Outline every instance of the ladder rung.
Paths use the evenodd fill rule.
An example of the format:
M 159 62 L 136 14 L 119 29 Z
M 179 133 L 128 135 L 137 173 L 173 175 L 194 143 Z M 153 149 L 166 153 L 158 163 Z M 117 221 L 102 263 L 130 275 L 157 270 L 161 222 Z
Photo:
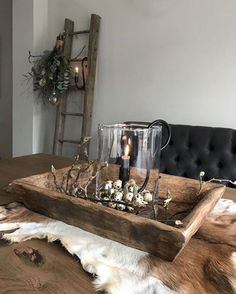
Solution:
M 62 139 L 57 140 L 61 143 L 65 143 L 78 144 L 81 142 L 77 140 L 75 140 L 64 139 L 60 140 Z
M 72 35 L 85 34 L 89 33 L 91 31 L 89 30 L 83 30 L 79 31 L 76 31 L 71 34 Z
M 66 115 L 75 116 L 79 116 L 81 117 L 85 114 L 81 113 L 67 112 L 66 112 L 61 112 L 62 115 Z
M 82 62 L 83 59 L 81 58 L 74 58 L 69 60 L 71 61 L 69 62 Z
M 85 91 L 85 88 L 79 88 L 79 89 L 76 87 L 77 86 L 72 84 L 71 87 L 74 91 L 75 88 L 75 90 L 80 91 Z

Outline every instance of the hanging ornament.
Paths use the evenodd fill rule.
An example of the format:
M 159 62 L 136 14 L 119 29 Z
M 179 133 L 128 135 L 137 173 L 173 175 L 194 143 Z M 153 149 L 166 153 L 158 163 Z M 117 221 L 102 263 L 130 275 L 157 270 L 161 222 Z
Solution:
M 54 89 L 52 95 L 48 98 L 49 102 L 53 105 L 56 105 L 58 101 L 58 99 L 57 94 L 55 90 Z

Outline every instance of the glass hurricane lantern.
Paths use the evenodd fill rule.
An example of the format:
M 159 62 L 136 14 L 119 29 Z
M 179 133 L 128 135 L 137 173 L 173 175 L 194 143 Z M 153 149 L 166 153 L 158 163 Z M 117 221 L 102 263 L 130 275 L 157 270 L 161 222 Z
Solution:
M 155 218 L 157 214 L 158 190 L 160 159 L 160 151 L 168 144 L 170 137 L 170 129 L 168 124 L 162 120 L 157 120 L 147 126 L 140 123 L 110 124 L 111 125 L 100 124 L 98 128 L 98 163 L 104 166 L 106 162 L 108 165 L 99 172 L 96 181 L 96 197 L 105 201 L 109 207 L 140 214 L 151 218 Z M 162 134 L 162 128 L 163 124 L 167 128 L 168 134 L 166 143 L 161 148 Z

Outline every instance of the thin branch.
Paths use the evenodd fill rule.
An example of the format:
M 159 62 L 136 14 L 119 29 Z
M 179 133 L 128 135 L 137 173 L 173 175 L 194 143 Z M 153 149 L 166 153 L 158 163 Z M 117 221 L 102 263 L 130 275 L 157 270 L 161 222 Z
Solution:
M 72 164 L 68 172 L 67 171 L 66 184 L 66 191 L 68 194 L 68 188 L 69 182 L 71 175 L 71 173 L 75 166 L 78 162 L 79 158 L 79 155 L 78 155 L 76 156 L 75 157 L 74 162 Z
M 85 186 L 82 188 L 85 194 L 86 199 L 88 197 L 87 195 L 87 191 L 88 187 L 97 176 L 99 172 L 103 169 L 108 166 L 108 164 L 106 161 L 105 163 L 99 166 L 96 171 L 94 175 L 91 175 L 91 176 L 88 180 Z
M 86 47 L 86 45 L 84 45 L 80 51 L 75 57 L 70 60 L 71 61 L 76 61 L 81 55 Z
M 177 212 L 174 214 L 169 216 L 169 219 L 172 219 L 176 216 L 181 214 L 188 213 L 193 209 L 194 205 L 192 206 L 188 209 L 181 211 Z
M 222 183 L 226 182 L 224 183 L 229 183 L 235 186 L 236 186 L 236 181 L 234 181 L 226 179 L 219 179 L 213 178 L 209 180 L 205 183 L 213 182 L 217 182 Z
M 199 197 L 205 184 L 213 182 L 224 183 L 229 183 L 235 186 L 236 186 L 236 181 L 234 181 L 226 179 L 219 179 L 213 178 L 205 182 L 203 180 L 204 175 L 205 177 L 205 172 L 203 171 L 201 171 L 199 175 L 199 190 L 196 195 L 197 197 L 195 202 L 192 206 L 185 210 L 181 211 L 178 212 L 170 216 L 170 218 L 174 218 L 176 216 L 180 214 L 189 213 L 193 208 L 196 202 L 200 201 L 199 200 Z
M 53 176 L 54 186 L 55 184 L 56 189 L 60 192 L 61 192 L 61 188 L 58 184 L 57 182 L 56 171 L 55 167 L 52 165 L 51 166 L 51 172 Z
M 44 55 L 33 55 L 32 56 L 31 51 L 27 52 L 29 53 L 28 60 L 29 63 L 33 63 L 35 62 L 30 59 L 34 58 L 40 58 Z
M 126 206 L 132 206 L 123 201 L 119 201 L 110 199 L 109 200 L 105 199 L 98 199 L 90 197 L 86 197 L 86 199 L 91 200 L 89 201 L 104 203 L 109 203 L 122 204 Z
M 75 184 L 79 181 L 80 175 L 88 170 L 89 170 L 89 168 L 96 162 L 94 161 L 89 161 L 87 166 L 83 169 L 81 170 L 82 169 L 78 168 L 78 173 L 75 179 L 74 184 Z
M 78 187 L 80 191 L 84 192 L 86 199 L 87 197 L 87 190 L 82 186 L 80 182 L 80 178 L 81 174 L 85 172 L 91 168 L 91 167 L 94 163 L 94 161 L 90 161 L 92 162 L 89 162 L 87 166 L 82 170 L 79 170 L 75 181 L 73 185 L 73 189 L 74 188 Z

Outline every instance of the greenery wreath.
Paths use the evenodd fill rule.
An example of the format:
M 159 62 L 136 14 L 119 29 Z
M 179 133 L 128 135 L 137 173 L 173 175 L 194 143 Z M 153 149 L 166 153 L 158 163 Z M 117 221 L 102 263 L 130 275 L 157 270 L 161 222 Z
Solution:
M 65 34 L 63 33 L 57 37 L 56 44 L 52 51 L 44 51 L 42 55 L 37 56 L 31 55 L 30 51 L 28 61 L 33 64 L 31 71 L 24 75 L 28 80 L 33 78 L 33 89 L 38 92 L 38 96 L 44 100 L 48 100 L 50 103 L 55 104 L 58 102 L 58 96 L 63 93 L 67 91 L 70 85 L 73 72 L 70 66 L 70 62 L 63 54 L 63 49 Z

